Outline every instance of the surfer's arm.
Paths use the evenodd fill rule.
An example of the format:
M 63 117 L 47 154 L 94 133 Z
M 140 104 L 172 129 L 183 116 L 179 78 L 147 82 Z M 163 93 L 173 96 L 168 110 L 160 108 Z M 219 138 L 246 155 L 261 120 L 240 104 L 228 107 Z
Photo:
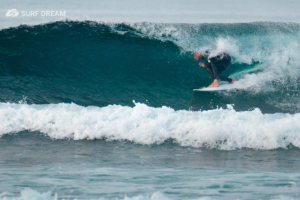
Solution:
M 200 54 L 198 55 L 197 53 L 193 53 L 194 59 L 198 61 L 201 60 L 202 60 L 203 56 Z
M 205 64 L 201 62 L 199 62 L 199 66 L 201 67 L 205 67 Z
M 205 60 L 206 58 L 206 57 L 200 54 L 198 55 L 195 53 L 193 53 L 194 59 L 198 61 L 201 60 Z M 199 62 L 199 66 L 201 67 L 205 67 L 205 64 L 203 62 Z

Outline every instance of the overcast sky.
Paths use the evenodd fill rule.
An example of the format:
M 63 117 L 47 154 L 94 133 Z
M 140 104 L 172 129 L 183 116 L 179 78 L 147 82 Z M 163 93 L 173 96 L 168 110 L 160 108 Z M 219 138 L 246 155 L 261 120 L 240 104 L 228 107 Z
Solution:
M 16 26 L 22 23 L 31 24 L 36 24 L 50 21 L 54 21 L 65 18 L 81 20 L 89 19 L 90 20 L 110 22 L 139 22 L 143 21 L 163 23 L 224 23 L 243 22 L 266 21 L 271 21 L 300 22 L 300 0 L 89 0 L 87 1 L 79 0 L 6 0 L 0 0 L 0 28 L 12 26 Z M 12 9 L 16 9 L 19 11 L 41 11 L 45 10 L 66 11 L 67 17 L 48 17 L 42 16 L 24 17 L 20 16 L 14 17 L 5 17 L 6 12 Z

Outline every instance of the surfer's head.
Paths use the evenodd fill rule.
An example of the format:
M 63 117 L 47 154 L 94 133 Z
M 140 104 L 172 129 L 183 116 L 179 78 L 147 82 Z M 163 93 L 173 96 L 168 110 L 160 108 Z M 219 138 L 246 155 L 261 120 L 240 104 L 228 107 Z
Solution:
M 193 55 L 195 60 L 197 60 L 197 61 L 202 59 L 202 55 L 200 54 L 199 56 L 198 54 L 194 52 Z

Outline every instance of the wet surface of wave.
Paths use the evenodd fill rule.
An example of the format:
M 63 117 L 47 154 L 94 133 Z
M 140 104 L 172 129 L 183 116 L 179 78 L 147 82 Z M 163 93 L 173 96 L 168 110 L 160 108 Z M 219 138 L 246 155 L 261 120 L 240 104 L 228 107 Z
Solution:
M 226 104 L 234 104 L 237 111 L 244 111 L 256 108 L 268 113 L 284 112 L 295 113 L 299 111 L 299 58 L 300 46 L 299 25 L 292 23 L 273 23 L 217 24 L 160 24 L 148 23 L 114 24 L 98 23 L 90 21 L 81 22 L 71 21 L 65 21 L 33 26 L 22 26 L 0 30 L 0 52 L 1 102 L 16 102 L 27 96 L 27 102 L 37 104 L 62 103 L 74 103 L 86 106 L 94 105 L 99 107 L 116 104 L 126 106 L 134 106 L 132 100 L 154 107 L 168 106 L 175 109 L 196 110 L 206 110 L 221 107 L 226 108 Z M 212 81 L 204 69 L 199 67 L 192 57 L 191 52 L 203 53 L 206 49 L 213 49 L 212 54 L 223 51 L 229 53 L 232 57 L 232 62 L 226 70 L 223 75 L 240 80 L 242 86 L 237 90 L 212 93 L 196 93 L 191 90 L 209 85 Z

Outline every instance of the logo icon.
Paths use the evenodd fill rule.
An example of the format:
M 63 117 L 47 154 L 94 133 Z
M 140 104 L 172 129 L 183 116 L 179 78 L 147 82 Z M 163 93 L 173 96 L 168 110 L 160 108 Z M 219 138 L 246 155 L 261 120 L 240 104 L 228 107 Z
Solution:
M 11 9 L 13 10 L 8 10 L 6 14 L 7 17 L 15 17 L 19 15 L 19 12 L 15 9 Z

